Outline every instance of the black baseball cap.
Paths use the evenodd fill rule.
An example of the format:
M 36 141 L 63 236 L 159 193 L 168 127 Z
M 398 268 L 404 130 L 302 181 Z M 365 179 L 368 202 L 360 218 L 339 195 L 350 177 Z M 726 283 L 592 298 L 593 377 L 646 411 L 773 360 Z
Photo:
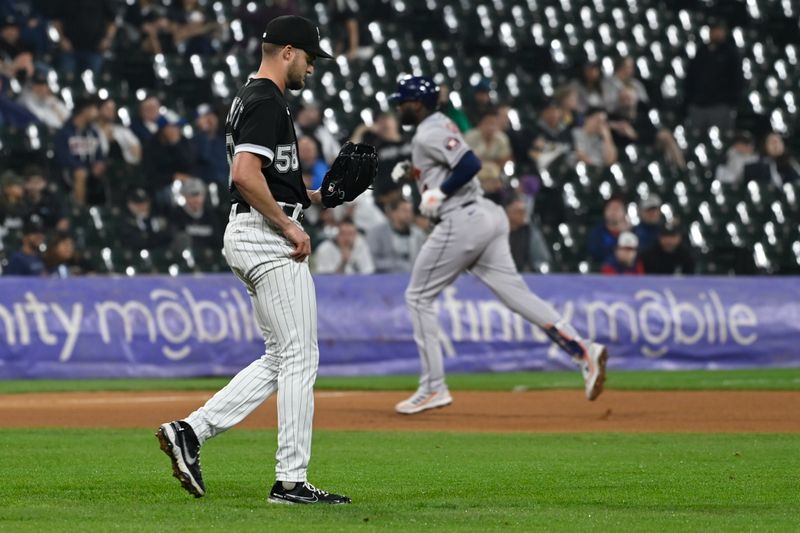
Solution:
M 11 26 L 19 26 L 19 22 L 13 14 L 9 14 L 4 17 L 0 18 L 0 28 L 5 28 Z
M 749 131 L 743 130 L 738 130 L 734 132 L 733 139 L 733 144 L 740 143 L 753 144 L 754 142 L 753 135 Z
M 48 73 L 44 71 L 40 70 L 36 70 L 33 75 L 31 79 L 31 83 L 36 84 L 48 84 Z
M 549 108 L 558 107 L 558 103 L 555 98 L 546 98 L 540 102 L 538 108 L 541 112 L 542 111 Z
M 320 35 L 319 28 L 310 20 L 300 16 L 288 15 L 274 18 L 267 25 L 262 37 L 262 42 L 283 45 L 291 45 L 314 55 L 319 58 L 332 59 L 332 55 L 322 49 L 320 45 Z
M 128 192 L 127 201 L 133 203 L 142 203 L 150 201 L 148 194 L 141 188 L 134 188 Z
M 22 231 L 23 235 L 36 234 L 43 234 L 45 230 L 44 224 L 40 216 L 34 214 L 24 221 Z
M 674 222 L 666 222 L 660 227 L 659 235 L 681 235 L 681 229 L 678 223 Z

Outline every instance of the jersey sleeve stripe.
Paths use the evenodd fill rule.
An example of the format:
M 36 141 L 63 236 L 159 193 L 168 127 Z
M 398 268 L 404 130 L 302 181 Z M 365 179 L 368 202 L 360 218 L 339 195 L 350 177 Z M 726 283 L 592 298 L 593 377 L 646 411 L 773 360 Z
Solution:
M 259 145 L 248 143 L 244 143 L 235 146 L 234 154 L 241 152 L 249 152 L 257 154 L 266 157 L 270 163 L 274 160 L 274 152 L 270 149 L 266 147 Z

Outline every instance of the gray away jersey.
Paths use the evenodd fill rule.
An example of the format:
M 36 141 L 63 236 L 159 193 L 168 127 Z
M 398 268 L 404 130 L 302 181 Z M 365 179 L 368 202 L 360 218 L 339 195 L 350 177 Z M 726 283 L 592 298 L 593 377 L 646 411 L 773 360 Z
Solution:
M 425 119 L 418 125 L 417 130 L 412 142 L 412 163 L 418 173 L 419 187 L 421 193 L 426 190 L 439 188 L 444 181 L 452 174 L 452 170 L 470 149 L 457 127 L 450 119 L 440 112 L 436 112 Z M 440 215 L 453 210 L 467 202 L 476 200 L 483 195 L 477 178 L 473 178 L 445 200 L 440 210 Z

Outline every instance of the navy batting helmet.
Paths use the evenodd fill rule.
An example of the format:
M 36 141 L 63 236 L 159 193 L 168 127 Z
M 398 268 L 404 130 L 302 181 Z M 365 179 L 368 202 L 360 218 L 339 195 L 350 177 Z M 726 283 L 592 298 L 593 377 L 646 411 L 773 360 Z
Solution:
M 408 76 L 398 81 L 396 92 L 389 96 L 389 102 L 394 106 L 406 101 L 421 101 L 428 109 L 435 109 L 438 101 L 439 88 L 431 77 L 423 76 Z

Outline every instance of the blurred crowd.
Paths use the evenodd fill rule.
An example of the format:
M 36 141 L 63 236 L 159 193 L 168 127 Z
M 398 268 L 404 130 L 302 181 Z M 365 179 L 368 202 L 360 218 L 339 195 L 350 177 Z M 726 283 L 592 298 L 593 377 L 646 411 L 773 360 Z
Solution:
M 17 232 L 21 239 L 5 255 L 4 274 L 67 276 L 95 271 L 75 242 L 74 213 L 95 207 L 110 208 L 119 214 L 113 237 L 132 250 L 220 250 L 227 206 L 228 170 L 223 129 L 227 100 L 213 97 L 177 112 L 164 104 L 153 91 L 139 91 L 135 107 L 122 108 L 108 92 L 69 95 L 54 90 L 56 81 L 101 74 L 113 45 L 121 41 L 148 57 L 165 54 L 212 56 L 231 51 L 232 28 L 218 23 L 211 3 L 197 0 L 140 0 L 121 3 L 110 0 L 34 1 L 0 0 L 0 127 L 22 130 L 34 125 L 48 132 L 51 152 L 47 160 L 4 165 L 0 179 L 0 233 Z M 628 146 L 646 148 L 677 173 L 686 168 L 686 157 L 670 128 L 662 127 L 645 83 L 637 77 L 636 58 L 622 55 L 614 59 L 612 72 L 604 73 L 601 63 L 587 62 L 578 68 L 573 80 L 555 89 L 552 97 L 538 100 L 536 116 L 524 122 L 510 102 L 498 101 L 495 80 L 482 77 L 452 99 L 447 84 L 441 86 L 440 107 L 458 126 L 483 165 L 478 177 L 486 197 L 506 207 L 511 229 L 510 244 L 517 267 L 524 272 L 548 272 L 552 263 L 551 248 L 545 237 L 542 213 L 549 209 L 542 174 L 563 164 L 607 171 Z M 381 112 L 351 132 L 329 128 L 318 105 L 298 99 L 295 115 L 299 156 L 307 188 L 317 188 L 345 139 L 376 145 L 380 163 L 375 188 L 352 203 L 329 210 L 309 209 L 305 221 L 313 246 L 312 268 L 317 272 L 360 273 L 409 271 L 431 225 L 416 213 L 418 195 L 412 183 L 392 179 L 394 165 L 410 159 L 412 132 L 403 131 L 392 113 Z M 736 109 L 743 96 L 742 63 L 725 20 L 716 20 L 688 66 L 685 82 L 685 125 L 703 131 L 716 128 L 732 140 L 715 178 L 726 184 L 752 180 L 779 185 L 800 180 L 800 166 L 778 131 L 736 131 Z M 587 233 L 585 259 L 591 269 L 608 274 L 692 274 L 695 270 L 694 252 L 686 240 L 686 230 L 655 193 L 642 198 L 607 198 L 601 218 Z M 357 1 L 333 0 L 327 5 L 333 50 L 349 59 L 368 58 L 372 48 Z M 235 53 L 257 55 L 260 34 L 269 18 L 284 14 L 304 14 L 292 0 L 276 0 L 263 5 L 240 2 Z M 639 205 L 632 221 L 628 205 Z M 116 53 L 114 62 L 127 61 Z

